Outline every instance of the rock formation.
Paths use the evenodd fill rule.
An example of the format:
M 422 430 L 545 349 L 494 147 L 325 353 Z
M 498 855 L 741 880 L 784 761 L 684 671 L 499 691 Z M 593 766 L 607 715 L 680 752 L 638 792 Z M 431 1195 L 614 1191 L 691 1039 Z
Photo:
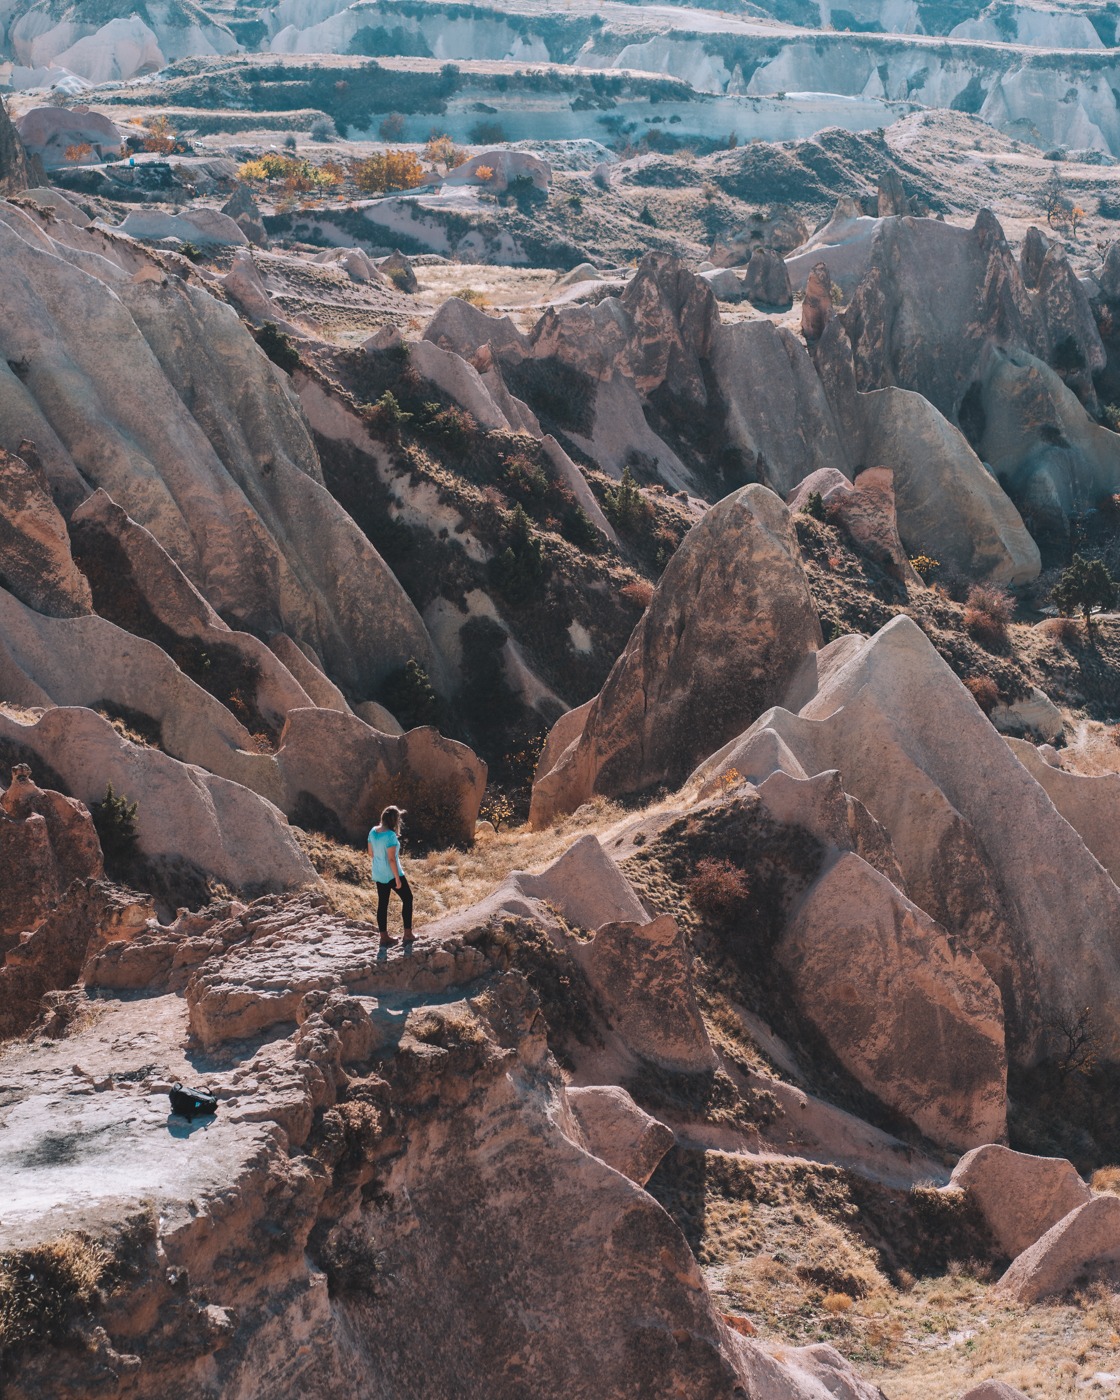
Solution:
M 820 339 L 833 314 L 832 285 L 828 265 L 822 261 L 814 264 L 807 279 L 802 306 L 801 329 L 806 342 L 813 343 Z
M 1022 1154 L 995 1144 L 979 1146 L 962 1157 L 953 1171 L 950 1186 L 966 1191 L 981 1211 L 1001 1251 L 1012 1260 L 1024 1252 L 1067 1215 L 1092 1200 L 1092 1193 L 1068 1161 Z
M 548 770 L 539 767 L 533 793 L 532 822 L 543 826 L 558 812 L 572 811 L 594 793 L 638 793 L 660 784 L 678 784 L 701 755 L 712 751 L 750 716 L 761 713 L 782 691 L 805 656 L 820 645 L 819 624 L 797 559 L 791 521 L 784 505 L 766 488 L 748 485 L 706 513 L 671 560 L 652 601 L 598 697 L 586 711 L 583 726 Z
M 1120 1198 L 1106 1193 L 1077 1206 L 1055 1224 L 1033 1244 L 1016 1257 L 999 1282 L 998 1289 L 1022 1303 L 1033 1303 L 1063 1292 L 1085 1275 L 1092 1266 L 1115 1268 L 1120 1262 Z
M 27 154 L 20 137 L 8 114 L 4 103 L 0 99 L 0 197 L 17 193 L 27 188 L 33 183 Z

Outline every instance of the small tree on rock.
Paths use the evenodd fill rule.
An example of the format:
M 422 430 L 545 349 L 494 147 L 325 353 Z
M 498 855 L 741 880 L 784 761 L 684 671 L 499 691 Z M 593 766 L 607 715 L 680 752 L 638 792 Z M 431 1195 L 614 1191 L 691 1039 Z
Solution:
M 1076 553 L 1070 565 L 1063 573 L 1051 596 L 1053 601 L 1063 615 L 1068 616 L 1080 612 L 1084 618 L 1087 630 L 1091 629 L 1093 610 L 1107 610 L 1115 607 L 1117 600 L 1117 587 L 1101 560 L 1088 560 Z

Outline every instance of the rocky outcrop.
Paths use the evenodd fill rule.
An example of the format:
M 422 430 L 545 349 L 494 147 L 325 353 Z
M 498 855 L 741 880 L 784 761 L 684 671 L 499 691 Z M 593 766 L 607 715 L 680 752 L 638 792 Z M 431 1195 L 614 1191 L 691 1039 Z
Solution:
M 222 207 L 221 213 L 234 220 L 249 243 L 262 247 L 268 247 L 268 237 L 263 222 L 260 209 L 247 184 L 239 183 L 227 202 Z
M 921 394 L 893 387 L 864 393 L 857 389 L 850 344 L 839 320 L 831 322 L 816 350 L 816 364 L 837 422 L 842 426 L 852 463 L 891 469 L 899 534 L 909 556 L 930 555 L 967 576 L 1018 584 L 1037 576 L 1041 566 L 1039 551 L 1014 505 L 956 427 Z
M 799 562 L 789 514 L 780 500 L 762 486 L 746 486 L 725 499 L 693 528 L 668 565 L 651 602 L 596 700 L 589 706 L 582 730 L 547 771 L 537 770 L 530 817 L 535 825 L 547 824 L 557 812 L 572 811 L 594 793 L 617 795 L 680 782 L 700 757 L 716 749 L 751 715 L 759 713 L 781 695 L 804 657 L 820 645 L 819 625 Z
M 832 316 L 832 284 L 828 266 L 825 262 L 817 262 L 811 268 L 806 283 L 802 305 L 801 330 L 805 340 L 811 344 L 819 340 Z
M 1032 1245 L 1016 1257 L 998 1284 L 998 1289 L 1021 1303 L 1031 1304 L 1065 1292 L 1093 1267 L 1111 1267 L 1114 1271 L 1120 1264 L 1120 1198 L 1106 1194 L 1095 1197 L 1074 1209 L 1055 1224 Z
M 118 893 L 96 879 L 78 880 L 65 891 L 57 905 L 16 944 L 8 949 L 0 964 L 0 1042 L 23 1032 L 36 1021 L 45 993 L 70 988 L 77 980 L 92 946 L 102 939 L 127 938 L 152 916 L 152 906 L 145 900 Z
M 789 274 L 784 259 L 773 248 L 757 248 L 751 253 L 750 260 L 742 277 L 742 293 L 746 300 L 759 307 L 785 308 L 792 304 L 792 291 Z
M 811 889 L 776 950 L 801 1009 L 842 1063 L 862 1085 L 940 1145 L 959 1148 L 997 1140 L 1006 1134 L 1006 1064 L 1002 1007 L 998 991 L 974 953 L 951 942 L 942 929 L 854 853 L 843 855 Z
M 953 1171 L 949 1187 L 964 1190 L 979 1209 L 1001 1253 L 1014 1260 L 1066 1216 L 1092 1199 L 1092 1193 L 1070 1162 L 1062 1159 L 1032 1156 L 995 1144 L 979 1146 L 960 1159 Z
M 911 215 L 910 202 L 907 198 L 901 178 L 896 169 L 890 168 L 880 178 L 877 191 L 877 214 L 880 219 L 888 217 L 902 217 Z
M 977 368 L 979 416 L 978 449 L 1020 506 L 1039 539 L 1067 539 L 1067 517 L 1092 508 L 1102 496 L 1120 491 L 1120 437 L 1092 421 L 1070 387 L 1042 360 L 1023 353 L 990 347 Z
M 479 186 L 496 193 L 504 192 L 514 182 L 528 182 L 535 189 L 547 193 L 551 182 L 551 168 L 547 162 L 529 152 L 501 148 L 481 151 L 448 172 L 443 178 L 443 184 L 453 186 Z M 479 174 L 480 168 L 489 174 Z
M 390 255 L 382 259 L 377 265 L 378 271 L 400 290 L 408 294 L 415 294 L 419 289 L 419 283 L 411 262 L 398 250 L 394 250 Z
M 725 451 L 734 448 L 745 472 L 758 477 L 782 497 L 812 471 L 831 467 L 849 473 L 849 452 L 835 421 L 828 399 L 805 348 L 788 329 L 775 327 L 768 319 L 719 326 L 712 336 L 708 371 L 719 392 L 722 410 L 721 436 Z
M 317 878 L 280 810 L 245 787 L 180 762 L 156 749 L 141 747 L 122 738 L 107 721 L 87 709 L 54 708 L 31 723 L 21 723 L 0 711 L 0 753 L 33 763 L 69 794 L 89 806 L 102 800 L 110 783 L 116 794 L 138 804 L 136 827 L 139 852 L 159 869 L 193 871 L 227 884 L 231 889 L 253 891 L 288 889 L 316 883 Z
M 65 520 L 51 498 L 45 475 L 27 461 L 0 450 L 0 585 L 37 612 L 54 617 L 75 617 L 92 611 L 92 600 L 88 582 L 73 562 Z
M 445 738 L 433 727 L 417 728 L 400 737 L 379 733 L 354 715 L 308 707 L 288 712 L 276 759 L 285 786 L 287 810 L 296 815 L 310 799 L 334 815 L 348 839 L 361 844 L 383 808 L 392 801 L 410 811 L 413 823 L 431 838 L 447 844 L 471 844 L 486 783 L 486 765 L 465 745 Z
M 879 226 L 872 246 L 868 268 L 843 319 L 853 345 L 858 385 L 862 391 L 892 385 L 921 393 L 954 423 L 988 346 L 996 346 L 1012 354 L 1025 353 L 1069 369 L 1073 386 L 1088 399 L 1092 399 L 1092 372 L 1103 367 L 1106 358 L 1085 293 L 1057 246 L 1047 252 L 1039 268 L 1037 295 L 1028 291 L 997 220 L 984 209 L 970 231 L 931 219 L 890 219 Z
M 567 1089 L 567 1100 L 577 1120 L 588 1150 L 595 1156 L 640 1186 L 644 1186 L 674 1141 L 673 1131 L 639 1108 L 624 1089 L 611 1085 Z
M 1067 772 L 1046 762 L 1034 744 L 1024 740 L 1011 738 L 1008 742 L 1017 758 L 1045 791 L 1057 810 L 1078 834 L 1087 847 L 1116 883 L 1120 886 L 1120 774 L 1085 775 Z
M 33 781 L 29 766 L 16 763 L 12 769 L 10 785 L 0 795 L 0 859 L 6 874 L 0 890 L 0 955 L 15 935 L 35 929 L 75 881 L 100 879 L 103 869 L 102 851 L 89 811 L 83 804 L 56 792 L 40 790 Z
M 199 287 L 174 279 L 123 281 L 103 258 L 81 257 L 47 238 L 0 220 L 0 289 L 7 312 L 0 327 L 0 420 L 8 449 L 34 439 L 55 496 L 65 513 L 98 485 L 153 535 L 226 621 L 265 636 L 281 630 L 313 646 L 334 677 L 363 697 L 412 655 L 438 680 L 439 667 L 420 619 L 375 550 L 324 488 L 315 450 L 288 380 L 265 359 L 232 311 Z M 35 370 L 22 380 L 5 363 L 26 360 Z M 67 224 L 74 238 L 87 235 Z
M 234 693 L 242 697 L 241 720 L 252 722 L 254 715 L 278 730 L 290 709 L 316 704 L 345 709 L 340 693 L 287 637 L 287 648 L 282 651 L 246 633 L 230 629 L 149 530 L 138 524 L 102 490 L 97 490 L 70 515 L 71 545 L 85 576 L 91 581 L 97 613 L 120 627 L 161 647 L 193 680 L 225 701 Z M 302 682 L 306 679 L 316 691 L 314 695 Z
M 26 151 L 18 132 L 8 115 L 4 102 L 0 99 L 0 198 L 26 190 L 34 183 Z
M 790 512 L 795 514 L 804 507 L 810 495 L 819 493 L 829 519 L 843 528 L 860 551 L 875 562 L 883 566 L 900 581 L 914 581 L 917 576 L 913 573 L 899 536 L 893 486 L 893 473 L 887 468 L 869 468 L 860 473 L 854 485 L 835 469 L 822 469 L 805 478 L 786 499 Z
M 1093 1018 L 1111 1030 L 1117 1019 L 1109 989 L 1120 974 L 1112 933 L 1120 917 L 1120 891 L 981 712 L 914 622 L 899 616 L 868 641 L 843 652 L 835 670 L 824 665 L 817 694 L 802 703 L 799 715 L 777 708 L 701 767 L 693 779 L 699 784 L 731 769 L 756 782 L 780 766 L 798 777 L 838 768 L 846 791 L 857 797 L 890 834 L 912 901 L 975 952 L 1002 993 L 1011 1059 L 1026 1064 L 1046 1054 L 1042 1022 L 1070 1006 L 1090 1006 Z M 1074 930 L 1064 912 L 1073 906 L 1081 912 Z
M 19 135 L 28 154 L 39 159 L 46 170 L 54 170 L 66 164 L 66 152 L 70 147 L 89 145 L 99 160 L 118 156 L 123 139 L 121 133 L 108 118 L 84 105 L 76 105 L 71 107 L 53 106 L 33 108 L 22 115 L 16 123 Z

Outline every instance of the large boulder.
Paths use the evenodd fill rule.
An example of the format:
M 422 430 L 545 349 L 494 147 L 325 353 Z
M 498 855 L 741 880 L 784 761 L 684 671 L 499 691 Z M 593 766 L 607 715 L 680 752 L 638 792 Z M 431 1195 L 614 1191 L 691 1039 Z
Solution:
M 829 519 L 841 525 L 857 548 L 900 580 L 914 581 L 918 578 L 913 572 L 899 536 L 893 484 L 893 474 L 889 469 L 880 467 L 862 470 L 854 485 L 835 468 L 823 468 L 804 479 L 786 499 L 792 514 L 803 509 L 811 495 L 819 494 Z
M 0 448 L 0 584 L 34 610 L 53 617 L 75 617 L 92 611 L 92 600 L 88 582 L 72 559 L 66 523 L 51 497 L 45 475 L 28 462 Z
M 1070 1162 L 1063 1159 L 1042 1157 L 1017 1152 L 992 1142 L 972 1149 L 955 1165 L 949 1187 L 965 1190 L 978 1208 L 1002 1254 L 1013 1260 L 1067 1215 L 1092 1199 L 1092 1193 Z
M 465 745 L 445 738 L 433 727 L 420 727 L 398 737 L 376 731 L 355 716 L 314 707 L 289 711 L 275 758 L 285 785 L 285 808 L 297 819 L 311 820 L 322 807 L 334 816 L 348 839 L 362 843 L 384 807 L 393 802 L 411 811 L 413 824 L 429 840 L 447 845 L 471 844 L 486 783 L 486 765 Z
M 672 1130 L 640 1108 L 626 1091 L 617 1085 L 568 1088 L 567 1100 L 575 1115 L 590 1153 L 643 1187 L 675 1140 Z
M 249 241 L 239 224 L 227 215 L 212 209 L 200 208 L 186 211 L 179 214 L 161 211 L 135 211 L 128 214 L 114 232 L 142 241 L 154 242 L 169 238 L 176 238 L 196 246 L 246 246 Z
M 784 260 L 778 252 L 771 248 L 756 248 L 751 254 L 750 259 L 742 278 L 742 293 L 746 300 L 759 307 L 788 308 L 792 302 L 792 291 L 789 274 Z
M 1064 1293 L 1091 1269 L 1097 1267 L 1116 1269 L 1120 1266 L 1120 1197 L 1104 1193 L 1070 1211 L 1033 1244 L 1016 1257 L 997 1285 L 999 1291 L 1011 1296 L 1021 1303 L 1029 1304 Z
M 535 190 L 547 193 L 551 180 L 551 168 L 547 162 L 531 152 L 501 148 L 481 151 L 447 173 L 442 182 L 447 186 L 477 186 L 496 193 L 504 192 L 513 183 L 529 182 Z
M 1006 1132 L 1006 1063 L 1002 1006 L 998 990 L 973 952 L 954 943 L 934 922 L 856 854 L 842 855 L 811 889 L 778 946 L 778 958 L 789 977 L 799 1007 L 846 1069 L 867 1089 L 941 1146 L 961 1148 L 1000 1139 Z
M 259 207 L 248 186 L 240 181 L 233 193 L 222 208 L 221 213 L 235 221 L 249 243 L 262 247 L 268 247 L 268 238 Z
M 790 516 L 783 502 L 761 485 L 743 487 L 710 510 L 688 535 L 668 565 L 651 602 L 599 694 L 587 710 L 584 725 L 548 770 L 538 769 L 530 818 L 536 826 L 546 824 L 559 812 L 572 811 L 594 793 L 619 795 L 680 782 L 693 766 L 781 696 L 806 655 L 820 647 L 820 627 L 801 566 Z
M 21 140 L 29 155 L 38 157 L 46 170 L 62 168 L 68 163 L 66 153 L 70 148 L 88 145 L 98 160 L 118 156 L 123 140 L 121 133 L 108 118 L 84 105 L 35 107 L 22 115 L 16 124 Z

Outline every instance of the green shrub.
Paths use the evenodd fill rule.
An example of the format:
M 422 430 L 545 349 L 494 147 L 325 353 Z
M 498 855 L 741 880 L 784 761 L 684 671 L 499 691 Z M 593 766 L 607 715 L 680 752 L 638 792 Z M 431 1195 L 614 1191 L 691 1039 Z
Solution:
M 822 495 L 819 491 L 810 492 L 801 508 L 801 512 L 821 522 L 826 521 L 827 517 Z
M 126 863 L 135 856 L 137 849 L 136 823 L 138 804 L 116 794 L 112 785 L 108 783 L 104 799 L 92 806 L 91 814 L 107 865 L 116 866 Z
M 410 658 L 403 667 L 392 673 L 385 681 L 380 692 L 381 703 L 391 712 L 405 730 L 421 726 L 439 724 L 441 709 L 440 701 L 425 670 L 414 658 Z
M 492 560 L 490 566 L 492 581 L 500 593 L 511 603 L 522 603 L 540 594 L 544 579 L 544 570 L 541 541 L 535 536 L 530 521 L 519 504 L 510 515 L 505 549 Z
M 651 507 L 642 494 L 630 468 L 625 467 L 619 486 L 607 489 L 603 506 L 604 514 L 616 529 L 633 533 L 647 523 L 651 515 Z
M 1076 553 L 1069 567 L 1065 570 L 1051 594 L 1052 600 L 1063 615 L 1069 616 L 1079 611 L 1084 618 L 1087 630 L 1092 624 L 1092 612 L 1097 609 L 1107 610 L 1116 606 L 1117 596 L 1116 584 L 1100 560 L 1088 560 Z

